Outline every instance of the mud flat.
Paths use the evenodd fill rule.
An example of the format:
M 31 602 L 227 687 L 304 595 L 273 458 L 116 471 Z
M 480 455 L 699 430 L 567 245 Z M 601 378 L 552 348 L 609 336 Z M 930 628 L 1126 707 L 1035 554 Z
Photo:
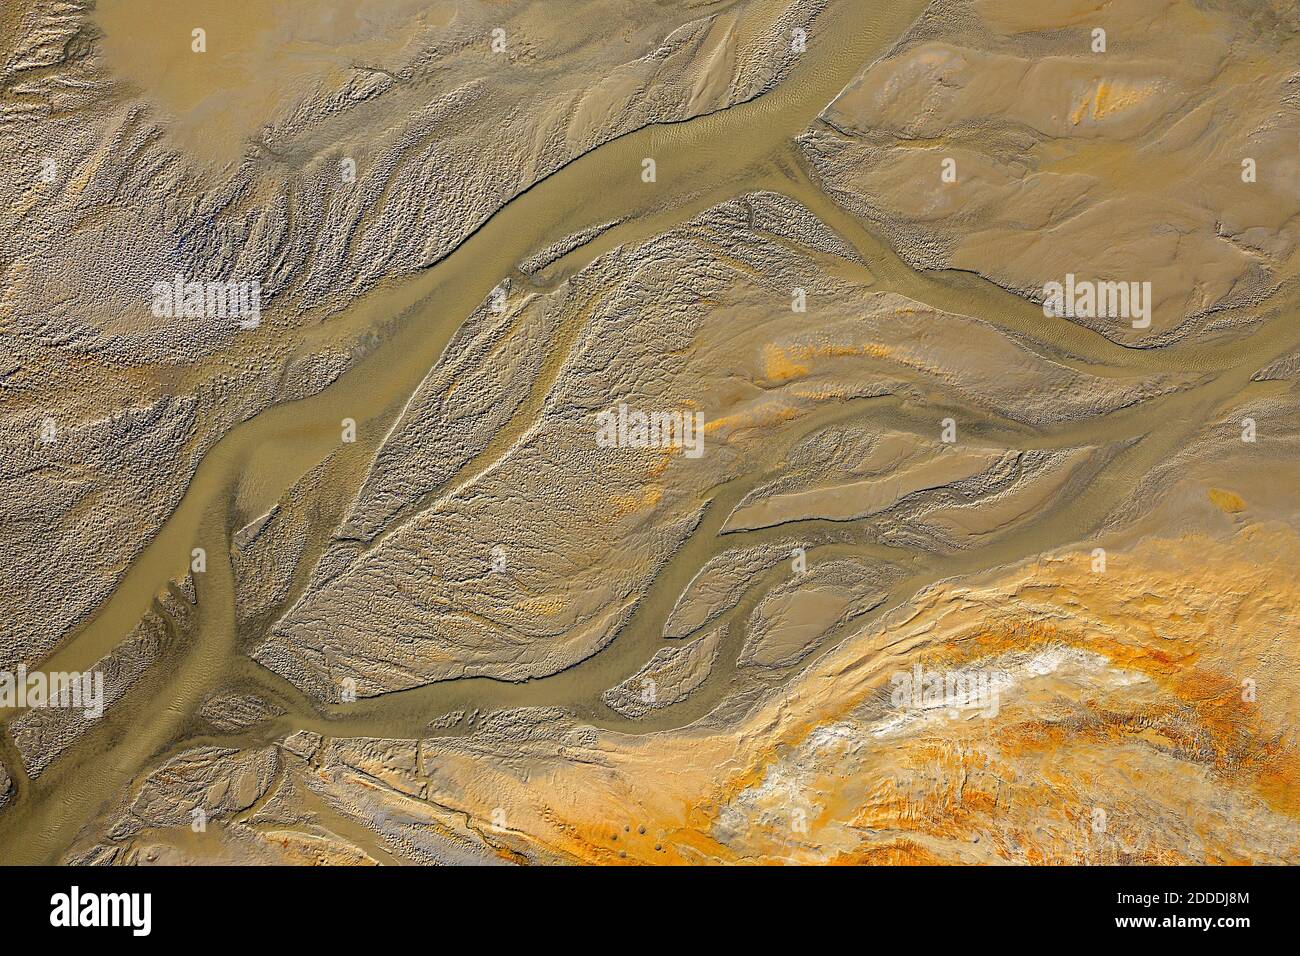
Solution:
M 57 452 L 28 441 L 11 479 L 79 490 L 120 523 L 88 598 L 35 579 L 5 653 L 55 672 L 133 666 L 103 719 L 71 724 L 34 712 L 1 712 L 0 858 L 17 862 L 1295 862 L 1300 855 L 1294 730 L 1297 386 L 1296 174 L 1277 150 L 1298 116 L 1284 79 L 1298 42 L 1284 7 L 1137 3 L 1115 13 L 1062 1 L 1034 13 L 995 0 L 873 7 L 832 3 L 564 4 L 550 25 L 533 4 L 393 5 L 377 20 L 342 2 L 304 34 L 291 11 L 211 5 L 205 61 L 181 44 L 148 61 L 126 5 L 78 21 L 86 53 L 61 69 L 90 71 L 109 91 L 93 111 L 126 111 L 139 148 L 205 196 L 213 226 L 194 233 L 272 292 L 263 324 L 248 335 L 201 336 L 174 359 L 124 371 L 105 347 L 85 347 L 108 389 L 153 389 L 153 409 L 72 427 Z M 1048 314 L 1042 289 L 1065 276 L 1151 283 L 1151 316 Z M 69 393 L 60 418 L 96 420 L 94 397 L 34 365 L 11 376 L 29 423 L 43 397 Z M 694 451 L 660 435 L 596 441 L 600 414 L 620 408 L 700 427 Z M 112 468 L 123 435 L 134 441 L 153 526 L 127 507 Z M 95 336 L 179 336 L 117 308 L 108 296 Z M 67 509 L 33 539 L 78 541 L 89 505 Z M 14 28 L 36 46 L 63 34 L 36 6 Z M 13 318 L 55 294 L 11 273 Z M 312 193 L 344 159 L 356 159 L 357 191 Z M 599 43 L 580 24 L 624 12 L 624 34 Z M 172 11 L 148 28 L 189 42 L 188 16 Z M 1197 190 L 1173 188 L 1179 170 L 1196 170 Z M 1184 25 L 1171 35 L 1148 28 L 1157 15 Z M 59 348 L 55 327 L 32 350 Z

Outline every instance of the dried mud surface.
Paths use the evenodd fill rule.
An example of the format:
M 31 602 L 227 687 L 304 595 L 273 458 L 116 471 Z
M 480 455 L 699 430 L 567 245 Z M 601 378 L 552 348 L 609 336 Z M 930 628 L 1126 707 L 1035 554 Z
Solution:
M 1300 863 L 1300 527 L 1300 17 L 1286 1 L 769 0 L 406 0 L 169 4 L 20 0 L 0 8 L 0 129 L 11 148 L 0 186 L 0 670 L 102 674 L 104 712 L 0 703 L 0 863 L 748 863 Z M 152 288 L 173 278 L 260 283 L 261 321 L 155 315 Z M 1133 314 L 1049 307 L 1049 283 L 1135 284 Z M 600 429 L 619 409 L 677 416 L 677 441 Z

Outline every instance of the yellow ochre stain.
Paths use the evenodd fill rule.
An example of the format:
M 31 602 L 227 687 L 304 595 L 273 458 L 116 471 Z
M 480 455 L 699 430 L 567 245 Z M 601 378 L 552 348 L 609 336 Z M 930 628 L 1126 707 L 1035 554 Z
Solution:
M 1207 495 L 1213 503 L 1224 512 L 1235 513 L 1244 510 L 1245 502 L 1240 496 L 1232 492 L 1216 488 L 1210 488 Z
M 1120 112 L 1133 108 L 1146 100 L 1156 90 L 1152 84 L 1131 85 L 1118 81 L 1100 80 L 1082 99 L 1076 106 L 1071 115 L 1071 125 L 1077 125 L 1088 115 L 1090 107 L 1093 120 L 1101 120 Z
M 807 374 L 810 370 L 809 365 L 800 363 L 819 358 L 852 357 L 858 356 L 878 358 L 887 358 L 891 352 L 888 347 L 878 343 L 798 345 L 781 346 L 771 343 L 764 346 L 764 375 L 771 381 L 787 381 Z

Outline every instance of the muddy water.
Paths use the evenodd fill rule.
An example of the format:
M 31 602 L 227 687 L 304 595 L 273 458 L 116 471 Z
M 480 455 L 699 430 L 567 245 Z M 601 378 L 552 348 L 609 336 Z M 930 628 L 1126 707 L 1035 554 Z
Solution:
M 918 276 L 814 187 L 789 145 L 860 66 L 903 30 L 924 4 L 918 0 L 881 11 L 876 4 L 836 4 L 792 78 L 759 100 L 696 120 L 638 131 L 589 153 L 514 200 L 437 267 L 415 280 L 363 302 L 333 326 L 340 338 L 362 329 L 383 329 L 382 344 L 334 385 L 314 397 L 269 410 L 233 430 L 206 455 L 183 502 L 95 618 L 45 664 L 51 670 L 86 670 L 124 638 L 169 580 L 183 575 L 196 542 L 208 551 L 208 573 L 197 576 L 198 616 L 187 643 L 34 782 L 17 775 L 18 803 L 0 816 L 0 858 L 16 863 L 56 860 L 94 813 L 185 737 L 200 701 L 231 677 L 259 686 L 288 709 L 290 715 L 233 742 L 250 743 L 302 727 L 333 735 L 421 736 L 432 720 L 447 712 L 523 704 L 564 706 L 592 723 L 636 733 L 681 726 L 709 711 L 732 676 L 740 629 L 734 627 L 718 668 L 696 696 L 645 721 L 630 722 L 604 709 L 598 695 L 638 670 L 660 642 L 662 622 L 685 584 L 718 550 L 816 529 L 814 522 L 735 535 L 717 534 L 732 505 L 768 476 L 758 471 L 716 488 L 698 528 L 669 561 L 623 633 L 606 650 L 552 677 L 517 683 L 477 679 L 445 682 L 335 708 L 317 708 L 290 684 L 260 669 L 239 652 L 249 636 L 237 634 L 228 547 L 230 531 L 265 511 L 308 471 L 325 461 L 330 485 L 354 490 L 386 430 L 461 322 L 517 263 L 539 248 L 602 222 L 623 222 L 561 260 L 560 269 L 570 272 L 615 245 L 649 237 L 705 208 L 754 188 L 782 191 L 804 202 L 864 253 L 877 284 L 939 307 L 981 316 L 1055 358 L 1114 375 L 1195 368 L 1210 374 L 1198 386 L 1110 417 L 1037 434 L 1011 423 L 983 422 L 973 433 L 1020 447 L 1052 447 L 1084 442 L 1136 438 L 1084 492 L 987 548 L 948 558 L 907 556 L 859 540 L 844 549 L 899 563 L 909 575 L 872 616 L 884 613 L 935 580 L 1008 562 L 1089 534 L 1136 480 L 1201 424 L 1249 391 L 1249 373 L 1296 341 L 1279 309 L 1250 341 L 1172 351 L 1125 349 L 970 276 Z M 894 427 L 933 418 L 892 398 L 824 408 L 787 431 L 773 455 L 805 433 L 837 419 L 887 422 Z M 302 562 L 310 567 L 350 494 L 340 494 L 310 529 L 315 546 Z M 339 422 L 347 416 L 358 422 L 357 444 L 339 446 Z M 457 477 L 459 481 L 509 446 L 496 441 Z M 743 620 L 761 591 L 757 584 L 724 620 Z M 658 161 L 658 183 L 640 183 L 640 160 L 649 155 Z M 527 402 L 505 433 L 523 427 L 532 404 Z

